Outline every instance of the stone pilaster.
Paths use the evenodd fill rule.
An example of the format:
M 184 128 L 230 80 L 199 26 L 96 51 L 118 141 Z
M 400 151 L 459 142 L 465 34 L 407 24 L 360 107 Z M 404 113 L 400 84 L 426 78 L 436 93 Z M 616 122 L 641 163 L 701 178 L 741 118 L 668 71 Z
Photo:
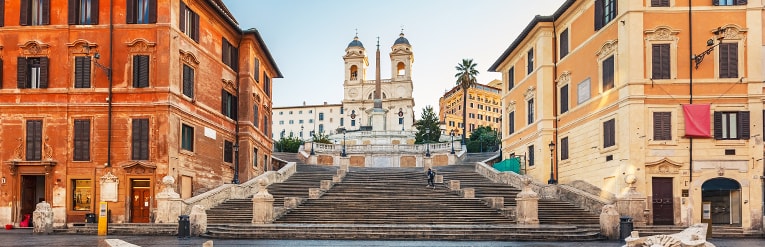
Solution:
M 253 207 L 253 213 L 252 224 L 268 224 L 273 222 L 274 218 L 274 212 L 273 205 L 274 199 L 272 195 L 267 191 L 266 186 L 266 182 L 262 179 L 258 181 L 260 186 L 259 191 L 254 195 L 252 199 Z
M 173 223 L 178 222 L 178 218 L 181 213 L 183 205 L 182 199 L 180 199 L 180 195 L 174 191 L 173 185 L 175 182 L 174 178 L 168 175 L 162 178 L 162 183 L 164 184 L 164 188 L 161 192 L 157 194 L 156 198 L 157 202 L 157 206 L 155 222 L 158 223 Z
M 36 209 L 33 213 L 33 219 L 32 219 L 34 223 L 33 228 L 33 233 L 40 234 L 51 234 L 53 231 L 53 218 L 54 214 L 52 209 L 49 203 L 44 201 L 36 204 Z
M 435 183 L 438 184 L 442 184 L 443 182 L 443 175 L 436 175 L 435 178 Z
M 332 186 L 333 185 L 332 180 L 321 180 L 321 185 L 320 189 L 323 191 L 328 191 Z
M 516 200 L 517 202 L 517 216 L 516 220 L 518 224 L 539 224 L 538 213 L 538 203 L 539 197 L 537 193 L 532 190 L 531 185 L 531 179 L 525 176 L 522 181 L 524 186 L 521 192 L 517 194 Z
M 321 194 L 321 192 L 320 188 L 309 188 L 309 199 L 316 199 L 320 198 Z
M 465 188 L 461 190 L 463 198 L 468 198 L 470 199 L 475 198 L 475 192 L 474 188 Z
M 432 168 L 433 164 L 433 162 L 432 157 L 423 157 L 423 166 L 425 171 L 427 171 L 427 169 Z
M 619 214 L 617 210 L 615 205 L 605 205 L 602 209 L 600 216 L 600 225 L 601 233 L 606 237 L 611 240 L 615 240 L 619 238 Z
M 460 182 L 459 180 L 449 180 L 449 189 L 453 191 L 458 190 L 460 190 L 461 187 Z
M 200 205 L 194 205 L 191 210 L 189 219 L 190 223 L 190 232 L 191 236 L 200 236 L 206 232 L 207 228 L 207 215 L 204 207 Z
M 343 170 L 348 171 L 348 169 L 350 165 L 350 157 L 340 157 L 340 169 Z

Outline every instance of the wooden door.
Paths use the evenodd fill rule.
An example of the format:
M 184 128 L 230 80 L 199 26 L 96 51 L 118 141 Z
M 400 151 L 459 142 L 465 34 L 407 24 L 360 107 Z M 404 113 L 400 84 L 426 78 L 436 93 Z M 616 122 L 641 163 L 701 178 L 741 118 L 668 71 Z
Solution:
M 37 192 L 37 176 L 21 175 L 21 218 L 22 220 L 25 214 L 29 214 L 31 215 L 36 208 L 36 204 L 38 199 Z
M 150 212 L 151 196 L 149 188 L 135 188 L 135 186 L 132 190 L 131 217 L 133 223 L 148 223 L 150 220 Z
M 652 199 L 653 211 L 653 221 L 654 225 L 673 225 L 674 223 L 673 189 L 673 178 L 653 178 L 652 183 L 652 187 L 653 195 Z

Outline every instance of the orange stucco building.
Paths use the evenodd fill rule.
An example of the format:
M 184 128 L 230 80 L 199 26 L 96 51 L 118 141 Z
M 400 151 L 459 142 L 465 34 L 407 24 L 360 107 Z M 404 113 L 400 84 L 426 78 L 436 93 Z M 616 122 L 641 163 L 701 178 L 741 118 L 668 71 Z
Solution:
M 468 88 L 468 98 L 466 103 L 467 107 L 466 117 L 467 125 L 463 126 L 463 113 L 462 109 L 463 97 L 463 90 L 460 85 L 456 85 L 439 98 L 439 118 L 441 122 L 442 134 L 449 135 L 453 132 L 455 137 L 460 138 L 463 128 L 466 132 L 465 138 L 469 138 L 473 131 L 480 126 L 486 126 L 499 132 L 501 120 L 500 98 L 499 97 L 500 89 L 494 86 L 497 80 L 495 80 L 486 85 L 477 83 Z
M 72 0 L 68 1 L 23 0 L 7 1 L 0 5 L 0 83 L 0 192 L 0 222 L 20 222 L 41 200 L 52 204 L 56 225 L 84 221 L 86 213 L 95 212 L 99 201 L 108 202 L 112 222 L 151 222 L 163 176 L 172 176 L 181 198 L 187 198 L 226 183 L 248 180 L 270 169 L 272 140 L 270 135 L 272 78 L 282 78 L 281 73 L 257 30 L 253 29 L 242 30 L 235 19 L 220 0 L 189 0 L 175 1 L 153 0 Z
M 574 184 L 581 181 L 601 190 L 603 198 L 635 198 L 646 206 L 638 212 L 619 212 L 634 217 L 636 224 L 685 225 L 702 222 L 741 228 L 743 232 L 761 230 L 763 219 L 763 58 L 763 7 L 754 1 L 726 0 L 691 1 L 567 0 L 551 16 L 536 16 L 489 70 L 503 73 L 503 107 L 502 146 L 504 159 L 514 155 L 525 160 L 525 173 L 544 183 Z

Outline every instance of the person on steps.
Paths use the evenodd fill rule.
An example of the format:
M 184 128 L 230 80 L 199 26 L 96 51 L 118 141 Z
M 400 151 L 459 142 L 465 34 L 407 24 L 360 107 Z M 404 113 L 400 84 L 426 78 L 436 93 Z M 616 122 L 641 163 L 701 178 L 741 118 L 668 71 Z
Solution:
M 434 181 L 435 176 L 435 172 L 430 169 L 432 168 L 428 168 L 428 170 L 426 174 L 428 183 L 429 184 L 425 187 L 431 187 L 435 188 Z

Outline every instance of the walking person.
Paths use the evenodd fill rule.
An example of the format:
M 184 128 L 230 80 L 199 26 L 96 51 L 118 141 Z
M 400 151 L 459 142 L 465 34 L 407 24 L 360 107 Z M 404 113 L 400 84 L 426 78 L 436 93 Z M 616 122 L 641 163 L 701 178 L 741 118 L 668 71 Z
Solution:
M 435 177 L 435 172 L 430 169 L 432 168 L 428 168 L 428 170 L 426 174 L 428 183 L 429 184 L 425 187 L 432 187 L 435 189 L 434 179 Z

